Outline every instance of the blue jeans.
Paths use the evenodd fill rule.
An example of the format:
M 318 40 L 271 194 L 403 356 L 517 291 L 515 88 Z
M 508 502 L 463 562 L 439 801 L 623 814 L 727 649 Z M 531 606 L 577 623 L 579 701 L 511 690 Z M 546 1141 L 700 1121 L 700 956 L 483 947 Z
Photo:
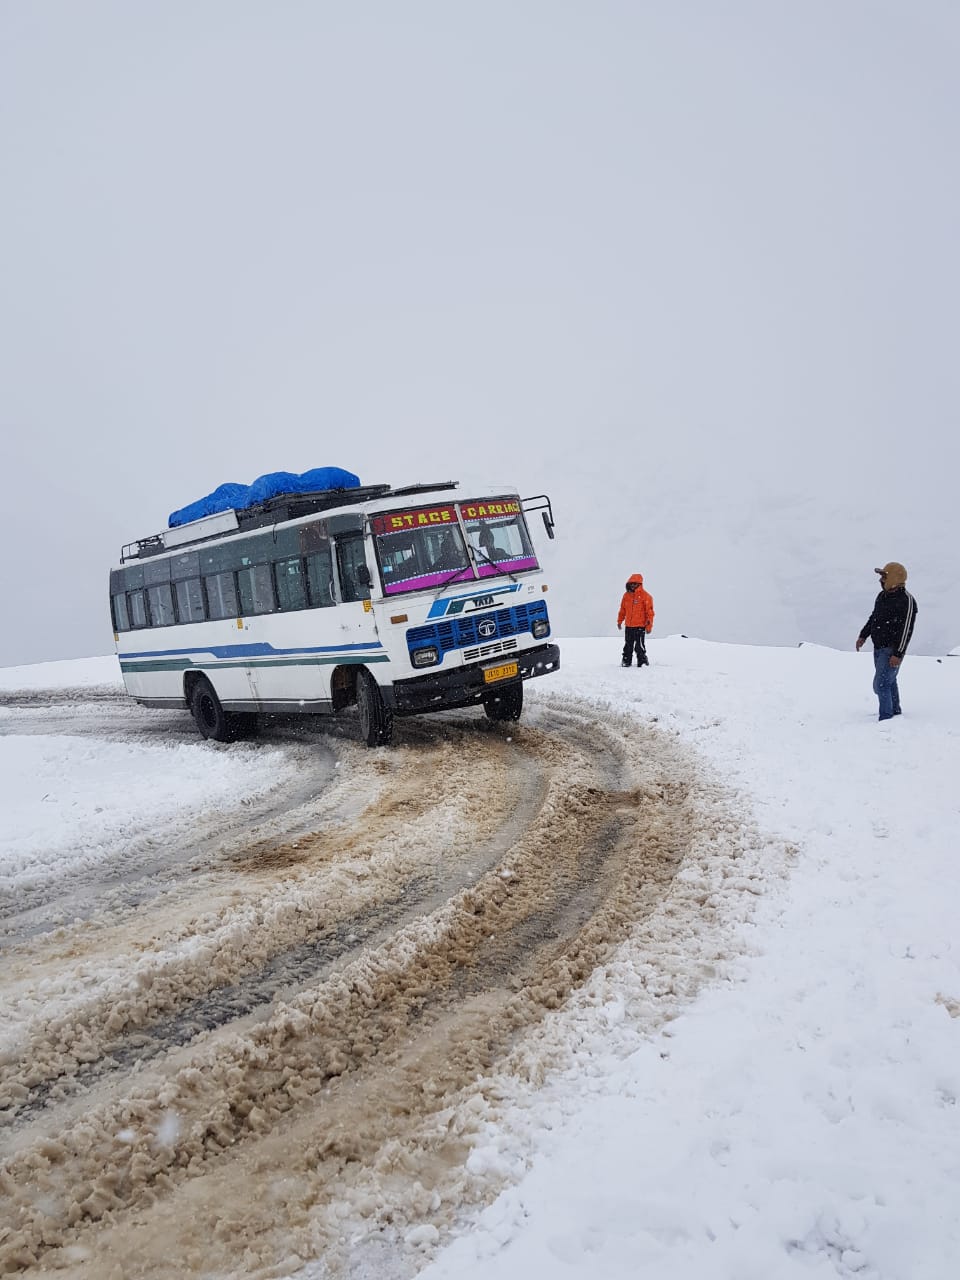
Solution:
M 873 689 L 879 700 L 879 720 L 886 720 L 900 713 L 900 703 L 897 679 L 900 667 L 891 667 L 889 661 L 894 649 L 889 647 L 874 649 L 875 673 Z

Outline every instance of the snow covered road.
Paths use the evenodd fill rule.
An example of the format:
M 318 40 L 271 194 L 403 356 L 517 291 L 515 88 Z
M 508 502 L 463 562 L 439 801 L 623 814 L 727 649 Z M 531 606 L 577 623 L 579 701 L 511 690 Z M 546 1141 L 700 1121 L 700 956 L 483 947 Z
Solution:
M 22 803 L 3 862 L 0 1099 L 3 1150 L 0 1271 L 54 1265 L 78 1276 L 109 1276 L 117 1258 L 137 1257 L 137 1275 L 169 1275 L 171 1235 L 177 1239 L 177 1275 L 276 1271 L 319 1256 L 332 1273 L 379 1249 L 373 1225 L 444 1221 L 489 1197 L 496 1182 L 466 1158 L 483 1120 L 475 1085 L 523 1048 L 528 1035 L 667 901 L 679 934 L 697 938 L 685 964 L 667 947 L 661 983 L 691 991 L 713 971 L 701 954 L 722 922 L 716 892 L 724 878 L 749 880 L 754 849 L 748 827 L 727 812 L 727 797 L 672 737 L 543 691 L 521 726 L 496 726 L 469 713 L 402 722 L 395 750 L 368 752 L 341 730 L 272 727 L 258 743 L 226 748 L 198 742 L 184 718 L 130 708 L 96 689 L 7 697 L 0 715 L 6 786 Z M 37 826 L 37 789 L 56 800 L 57 820 Z M 251 1202 L 251 1178 L 268 1191 Z M 101 786 L 102 806 L 84 793 Z
M 297 1275 L 298 1280 L 395 1280 L 550 1275 L 733 1280 L 840 1276 L 858 1280 L 948 1280 L 959 1252 L 956 1175 L 960 953 L 956 945 L 960 660 L 911 657 L 902 678 L 904 717 L 878 726 L 869 655 L 816 648 L 751 649 L 674 637 L 650 642 L 651 668 L 620 670 L 617 640 L 565 641 L 563 672 L 530 688 L 521 726 L 493 725 L 473 712 L 400 722 L 395 750 L 364 751 L 349 720 L 269 728 L 258 742 L 222 748 L 199 742 L 185 717 L 155 715 L 116 701 L 116 688 L 52 696 L 43 689 L 105 685 L 111 661 L 0 673 L 0 910 L 0 1270 L 112 1279 Z

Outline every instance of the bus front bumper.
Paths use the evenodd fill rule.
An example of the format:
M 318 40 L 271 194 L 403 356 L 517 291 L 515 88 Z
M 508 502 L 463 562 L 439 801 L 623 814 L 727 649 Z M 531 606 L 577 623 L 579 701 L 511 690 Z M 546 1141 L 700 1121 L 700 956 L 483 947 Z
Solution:
M 397 715 L 473 705 L 481 702 L 496 689 L 559 670 L 560 654 L 558 645 L 546 644 L 535 648 L 511 652 L 502 656 L 500 661 L 489 660 L 481 664 L 473 664 L 445 672 L 441 671 L 395 682 L 392 689 L 382 688 L 383 697 Z M 491 683 L 485 682 L 484 671 L 508 661 L 518 663 L 518 674 L 514 677 Z

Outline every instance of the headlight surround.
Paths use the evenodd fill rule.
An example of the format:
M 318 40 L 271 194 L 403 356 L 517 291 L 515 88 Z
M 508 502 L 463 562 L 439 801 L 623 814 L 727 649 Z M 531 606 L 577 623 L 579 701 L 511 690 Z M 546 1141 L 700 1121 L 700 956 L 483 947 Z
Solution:
M 540 618 L 534 621 L 531 628 L 533 637 L 538 639 L 546 637 L 550 631 L 550 625 L 548 620 Z
M 439 654 L 438 649 L 434 646 L 427 646 L 413 651 L 411 656 L 413 666 L 420 668 L 435 665 L 439 662 Z

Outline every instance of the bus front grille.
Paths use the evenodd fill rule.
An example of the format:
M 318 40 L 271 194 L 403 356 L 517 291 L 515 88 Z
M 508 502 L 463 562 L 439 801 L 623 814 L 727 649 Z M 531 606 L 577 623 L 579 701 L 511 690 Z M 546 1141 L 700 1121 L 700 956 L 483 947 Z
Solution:
M 547 608 L 545 601 L 445 620 L 436 624 L 410 628 L 406 634 L 409 652 L 435 645 L 440 655 L 456 650 L 465 650 L 463 656 L 467 662 L 518 647 L 516 637 L 529 633 L 535 620 L 547 618 Z
M 469 662 L 490 657 L 505 652 L 517 649 L 517 641 L 513 639 L 501 642 L 497 642 L 477 648 L 465 649 L 463 655 L 465 661 Z

